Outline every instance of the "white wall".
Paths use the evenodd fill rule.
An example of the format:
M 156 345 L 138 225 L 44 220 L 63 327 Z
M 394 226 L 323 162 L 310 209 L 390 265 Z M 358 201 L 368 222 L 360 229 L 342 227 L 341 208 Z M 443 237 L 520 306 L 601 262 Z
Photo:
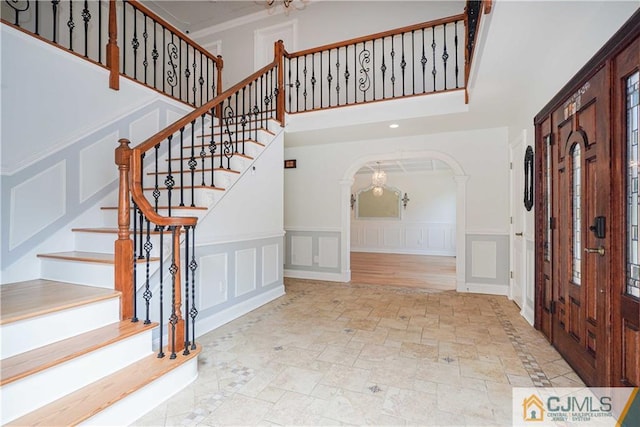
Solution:
M 395 138 L 322 144 L 305 147 L 291 147 L 285 149 L 285 159 L 297 159 L 298 168 L 285 172 L 285 229 L 300 233 L 306 230 L 311 233 L 320 230 L 340 232 L 342 241 L 340 247 L 335 249 L 341 256 L 341 280 L 349 280 L 349 228 L 350 218 L 348 192 L 343 201 L 341 189 L 346 180 L 353 179 L 353 174 L 371 158 L 390 159 L 414 158 L 425 152 L 439 153 L 457 163 L 461 169 L 460 182 L 465 180 L 466 194 L 464 200 L 457 200 L 457 204 L 466 206 L 462 212 L 457 212 L 466 224 L 457 239 L 462 239 L 462 251 L 466 253 L 464 235 L 469 234 L 501 238 L 509 231 L 509 205 L 507 128 L 494 128 Z M 504 271 L 504 263 L 508 269 L 508 258 L 496 253 L 493 258 L 497 264 L 494 271 Z M 464 266 L 458 270 L 458 282 L 462 287 L 464 280 Z M 496 251 L 502 246 L 496 242 Z M 352 186 L 348 181 L 348 190 Z M 509 283 L 499 283 L 505 286 Z
M 401 219 L 358 218 L 355 206 L 351 218 L 351 250 L 365 252 L 403 253 L 433 255 L 455 255 L 456 184 L 451 169 L 434 171 L 399 173 L 388 173 L 387 186 L 399 190 L 402 196 L 406 193 L 410 200 L 405 207 L 401 207 Z M 371 173 L 356 174 L 352 188 L 352 194 L 356 195 L 360 191 L 371 186 Z
M 283 14 L 270 15 L 265 11 L 262 19 L 239 25 L 227 30 L 227 26 L 215 27 L 191 33 L 192 38 L 204 46 L 220 39 L 224 56 L 223 84 L 225 88 L 239 81 L 255 70 L 253 61 L 246 61 L 248 52 L 253 59 L 254 39 L 254 29 L 267 28 L 289 20 L 296 20 L 299 33 L 296 38 L 297 51 L 397 28 L 462 13 L 465 2 L 455 1 L 337 1 L 324 0 L 315 2 L 309 2 L 304 10 L 291 12 L 288 17 Z M 293 52 L 295 48 L 284 46 L 288 51 Z M 330 30 L 327 30 L 327 23 L 330 23 Z

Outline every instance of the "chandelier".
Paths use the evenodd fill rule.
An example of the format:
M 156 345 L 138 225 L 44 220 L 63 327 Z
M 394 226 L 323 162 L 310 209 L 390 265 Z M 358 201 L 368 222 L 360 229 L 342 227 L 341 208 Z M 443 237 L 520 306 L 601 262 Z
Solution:
M 267 0 L 263 3 L 269 14 L 273 14 L 277 10 L 277 6 L 280 5 L 285 15 L 288 15 L 291 10 L 300 10 L 305 9 L 306 5 L 310 0 Z
M 376 198 L 382 196 L 383 192 L 383 187 L 385 186 L 387 178 L 386 173 L 380 169 L 380 164 L 381 163 L 377 162 L 377 169 L 372 176 L 373 194 Z

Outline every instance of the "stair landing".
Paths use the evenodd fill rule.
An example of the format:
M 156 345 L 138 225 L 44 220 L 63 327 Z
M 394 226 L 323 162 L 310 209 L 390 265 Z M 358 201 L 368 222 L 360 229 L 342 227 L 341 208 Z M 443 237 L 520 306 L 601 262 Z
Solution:
M 121 293 L 115 290 L 72 284 L 50 280 L 38 279 L 29 281 L 13 283 L 0 286 L 0 325 L 6 324 L 87 304 L 112 298 L 118 297 Z

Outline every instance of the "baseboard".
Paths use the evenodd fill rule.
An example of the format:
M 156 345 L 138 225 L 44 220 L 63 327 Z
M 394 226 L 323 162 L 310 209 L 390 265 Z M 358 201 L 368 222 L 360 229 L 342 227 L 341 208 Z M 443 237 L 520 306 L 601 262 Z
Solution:
M 335 273 L 322 272 L 305 270 L 298 270 L 284 269 L 284 277 L 302 279 L 316 280 L 338 282 L 344 283 L 350 281 L 350 271 L 347 272 Z
M 351 252 L 372 253 L 402 254 L 411 255 L 443 256 L 447 256 L 456 257 L 456 249 L 448 250 L 428 250 L 413 249 L 391 248 L 372 248 L 360 247 L 356 248 L 352 246 L 351 248 Z
M 283 283 L 282 285 L 241 302 L 212 315 L 197 321 L 196 334 L 200 336 L 236 319 L 245 314 L 286 294 Z
M 509 290 L 508 285 L 504 284 L 484 284 L 476 283 L 465 282 L 461 283 L 458 283 L 457 290 L 458 292 L 471 293 L 498 295 L 508 296 Z

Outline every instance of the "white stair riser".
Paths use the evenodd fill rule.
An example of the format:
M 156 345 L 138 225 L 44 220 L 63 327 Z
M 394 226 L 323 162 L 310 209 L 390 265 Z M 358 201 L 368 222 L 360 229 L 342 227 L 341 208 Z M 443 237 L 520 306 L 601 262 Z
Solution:
M 113 373 L 144 357 L 151 355 L 152 330 L 148 330 L 134 336 L 107 346 L 41 372 L 11 383 L 2 388 L 1 400 L 2 404 L 2 424 L 6 423 Z
M 223 156 L 221 165 L 220 157 L 216 156 L 213 164 L 214 168 L 229 168 L 236 171 L 243 171 L 253 160 L 238 155 L 234 155 L 229 158 Z M 188 159 L 184 159 L 182 176 L 180 169 L 180 160 L 176 159 L 171 163 L 172 171 L 172 175 L 176 181 L 176 185 L 180 185 L 181 181 L 181 176 L 185 183 L 191 185 L 191 172 L 187 164 Z M 202 181 L 201 163 L 199 162 L 195 170 L 194 181 L 197 184 Z M 167 174 L 168 170 L 168 165 L 164 165 L 159 171 L 160 175 L 159 180 L 159 185 L 162 185 Z M 205 182 L 209 182 L 210 178 L 210 171 L 205 171 Z M 206 160 L 205 167 L 210 170 L 211 164 L 210 159 Z M 145 187 L 154 179 L 151 174 L 146 182 Z
M 117 234 L 112 233 L 75 232 L 74 236 L 75 240 L 75 245 L 76 251 L 107 253 L 114 253 L 114 242 L 117 238 Z M 150 234 L 150 241 L 152 245 L 152 249 L 150 253 L 150 257 L 158 257 L 160 252 L 160 236 L 155 234 Z M 165 254 L 170 244 L 170 239 L 165 238 Z M 146 241 L 146 234 L 143 234 L 143 245 Z M 151 224 L 151 231 L 153 232 L 154 226 Z M 139 242 L 139 237 L 136 238 L 136 243 Z M 146 251 L 142 254 L 146 256 Z
M 244 146 L 244 154 L 255 158 L 259 154 L 263 147 L 250 141 L 245 141 Z M 198 166 L 201 167 L 200 152 L 200 147 L 196 147 L 195 158 L 198 162 Z M 219 143 L 216 147 L 216 152 L 213 154 L 216 156 L 216 160 L 215 165 L 219 165 L 219 153 L 220 147 Z M 185 147 L 183 150 L 184 156 L 190 157 L 191 153 L 190 148 Z M 206 167 L 210 167 L 210 159 L 211 158 L 207 157 L 205 162 Z M 238 152 L 242 153 L 242 143 L 238 142 Z M 206 147 L 205 150 L 207 156 L 211 154 L 208 147 Z M 235 148 L 235 142 L 234 144 L 234 150 Z M 187 164 L 185 160 L 185 165 Z
M 94 426 L 130 425 L 135 421 L 177 393 L 195 380 L 198 375 L 197 356 L 187 362 L 150 383 L 137 391 L 105 409 L 99 413 L 79 425 Z
M 85 262 L 47 258 L 41 258 L 41 272 L 42 278 L 82 285 L 114 289 L 115 277 L 114 265 L 112 264 Z M 138 283 L 145 280 L 144 264 L 139 264 L 136 270 Z M 153 273 L 157 268 L 158 262 L 152 261 L 150 265 Z
M 217 190 L 195 189 L 194 194 L 194 204 L 198 207 L 203 207 L 210 208 L 218 202 L 224 192 L 225 191 Z M 219 174 L 216 178 L 215 183 L 217 187 L 226 188 L 236 180 L 232 177 L 227 177 L 231 174 Z M 158 201 L 158 206 L 167 206 L 169 202 L 168 193 L 167 191 L 161 191 Z M 171 196 L 171 204 L 175 206 L 180 203 L 180 196 L 179 191 L 173 189 Z M 155 206 L 155 200 L 152 194 L 153 190 L 145 190 L 144 193 L 151 206 Z M 191 205 L 191 192 L 186 190 L 183 198 L 185 205 Z M 184 216 L 194 216 L 196 215 L 188 214 Z M 172 209 L 172 216 L 174 215 Z
M 119 321 L 120 303 L 119 297 L 80 306 L 24 320 L 2 325 L 2 338 L 1 355 L 2 359 L 9 357 L 61 340 L 113 323 Z

